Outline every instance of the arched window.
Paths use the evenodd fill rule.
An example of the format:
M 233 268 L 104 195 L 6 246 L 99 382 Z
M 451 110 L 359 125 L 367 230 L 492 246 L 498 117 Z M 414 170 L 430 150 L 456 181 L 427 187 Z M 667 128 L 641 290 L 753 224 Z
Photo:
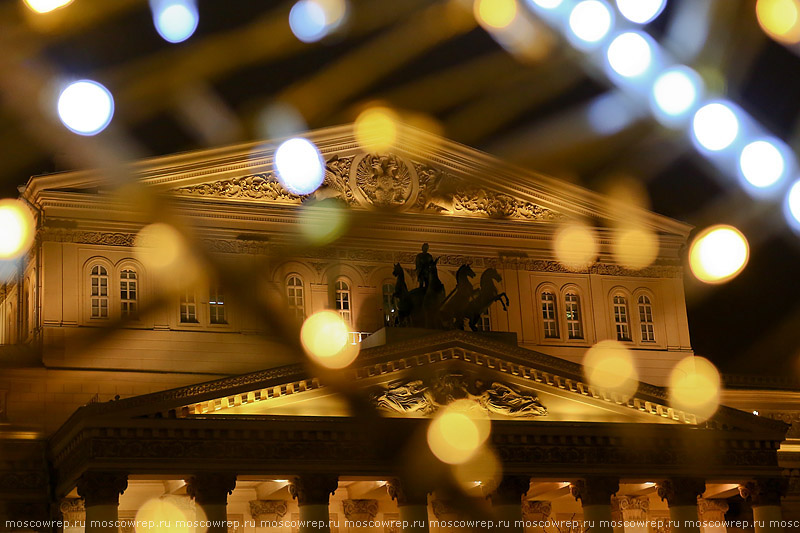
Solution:
M 638 303 L 639 319 L 641 331 L 641 342 L 655 342 L 653 312 L 651 300 L 648 295 L 640 295 L 638 298 Z
M 91 280 L 91 291 L 90 295 L 91 313 L 91 318 L 109 318 L 109 302 L 108 285 L 109 279 L 107 270 L 104 266 L 96 265 L 92 267 L 90 276 Z
M 136 271 L 132 269 L 125 269 L 120 272 L 120 309 L 122 318 L 138 318 L 138 280 Z
M 344 321 L 349 324 L 351 323 L 351 295 L 350 288 L 347 282 L 341 279 L 336 281 L 335 286 L 335 297 L 336 309 Z
M 541 308 L 544 331 L 544 338 L 559 338 L 557 322 L 556 298 L 553 292 L 546 291 L 541 293 Z
M 618 294 L 613 297 L 614 320 L 616 328 L 617 340 L 624 341 L 631 341 L 629 318 L 627 299 L 625 296 Z
M 196 294 L 193 289 L 186 289 L 181 293 L 180 300 L 180 323 L 198 323 Z
M 287 279 L 286 288 L 286 294 L 288 302 L 290 314 L 301 320 L 305 318 L 305 309 L 304 288 L 302 279 L 296 275 L 292 275 Z
M 568 335 L 568 339 L 583 339 L 584 337 L 582 325 L 582 319 L 580 305 L 580 296 L 575 292 L 567 292 L 564 297 L 566 322 Z
M 384 326 L 393 326 L 395 321 L 396 314 L 396 306 L 394 294 L 395 286 L 393 283 L 387 282 L 382 285 L 382 300 L 384 320 Z
M 227 324 L 225 305 L 225 297 L 223 289 L 219 284 L 211 285 L 209 292 L 209 322 L 212 324 Z

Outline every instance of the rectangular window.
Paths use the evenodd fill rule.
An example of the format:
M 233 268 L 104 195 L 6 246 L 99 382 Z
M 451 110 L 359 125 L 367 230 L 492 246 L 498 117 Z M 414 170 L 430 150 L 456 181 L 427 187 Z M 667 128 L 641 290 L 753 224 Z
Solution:
M 138 284 L 136 271 L 130 270 L 122 270 L 120 273 L 120 300 L 121 316 L 124 318 L 138 318 Z
M 545 338 L 558 338 L 558 332 L 556 316 L 557 316 L 555 295 L 550 292 L 543 292 L 541 296 L 541 302 L 542 316 L 544 328 L 544 334 Z
M 653 313 L 652 309 L 652 305 L 649 297 L 643 295 L 639 297 L 638 301 L 641 336 L 642 342 L 655 342 Z
M 565 302 L 566 320 L 569 339 L 583 339 L 582 324 L 580 313 L 580 303 L 579 296 L 574 293 L 567 293 L 565 296 Z
M 223 290 L 220 286 L 211 287 L 209 301 L 209 315 L 211 324 L 226 324 L 225 301 Z
M 613 301 L 614 316 L 617 336 L 617 340 L 624 341 L 631 341 L 627 304 L 627 299 L 623 296 L 614 296 Z
M 181 295 L 180 306 L 180 323 L 198 323 L 197 314 L 197 310 L 196 297 L 193 291 L 187 290 Z
M 488 310 L 480 315 L 480 319 L 477 324 L 478 331 L 488 332 L 491 331 L 491 323 L 490 316 Z
M 91 272 L 91 291 L 90 295 L 91 313 L 91 318 L 108 318 L 109 314 L 108 281 L 108 273 L 104 266 L 94 266 Z
M 351 323 L 351 295 L 349 285 L 345 282 L 340 280 L 336 282 L 335 286 L 336 292 L 336 309 L 344 321 L 349 324 Z

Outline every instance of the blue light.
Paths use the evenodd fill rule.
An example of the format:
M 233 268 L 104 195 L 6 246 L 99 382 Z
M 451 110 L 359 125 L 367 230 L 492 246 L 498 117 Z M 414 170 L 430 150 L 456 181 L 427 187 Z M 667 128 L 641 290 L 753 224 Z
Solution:
M 605 38 L 611 30 L 613 25 L 613 16 L 611 10 L 605 3 L 600 0 L 584 0 L 574 6 L 570 13 L 568 22 L 571 33 L 569 36 L 575 45 L 584 47 L 597 44 Z
M 702 81 L 696 72 L 685 66 L 677 66 L 664 71 L 656 80 L 653 86 L 652 95 L 654 106 L 654 110 L 659 118 L 677 118 L 687 115 L 695 106 L 702 89 Z
M 160 36 L 170 43 L 178 43 L 187 40 L 195 31 L 199 22 L 199 14 L 194 0 L 151 0 L 151 8 L 156 28 Z
M 320 4 L 312 0 L 299 0 L 292 8 L 290 12 L 289 19 L 290 28 L 296 37 L 300 40 L 307 43 L 317 41 L 323 38 L 328 32 L 328 25 L 325 11 Z
M 311 194 L 321 185 L 324 179 L 324 166 L 321 154 L 313 143 L 303 138 L 296 137 L 282 143 L 275 152 L 275 164 L 280 182 L 289 192 L 299 195 Z
M 787 195 L 785 204 L 786 218 L 795 230 L 800 230 L 800 180 L 796 180 L 791 187 Z
M 650 43 L 640 32 L 626 32 L 615 37 L 609 46 L 607 52 L 607 59 L 610 66 L 614 72 L 626 78 L 634 78 L 640 76 L 649 70 L 652 62 L 653 54 Z
M 692 124 L 693 137 L 700 147 L 713 152 L 720 151 L 731 146 L 738 136 L 740 127 L 738 118 L 730 104 L 721 102 L 712 102 L 702 107 L 695 113 Z
M 659 16 L 666 6 L 667 0 L 616 0 L 617 6 L 620 12 L 624 17 L 632 22 L 639 24 L 647 24 Z
M 75 133 L 86 136 L 92 136 L 104 130 L 111 121 L 114 111 L 114 102 L 113 97 L 108 89 L 102 85 L 92 80 L 80 80 L 70 84 L 61 92 L 57 104 L 58 115 L 63 124 L 70 130 Z
M 739 168 L 744 179 L 752 186 L 761 189 L 768 188 L 778 183 L 785 174 L 786 162 L 784 155 L 775 141 L 762 139 L 750 143 L 742 149 L 739 159 Z

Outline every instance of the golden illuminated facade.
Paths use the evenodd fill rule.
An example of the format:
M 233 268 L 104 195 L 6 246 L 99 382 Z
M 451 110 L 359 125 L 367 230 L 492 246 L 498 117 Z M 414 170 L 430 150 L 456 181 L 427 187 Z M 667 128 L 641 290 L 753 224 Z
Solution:
M 107 177 L 85 171 L 33 177 L 21 193 L 37 213 L 37 242 L 2 288 L 2 373 L 0 379 L 0 515 L 4 520 L 47 519 L 87 520 L 86 531 L 112 531 L 88 522 L 122 519 L 121 531 L 153 502 L 183 510 L 184 516 L 231 520 L 208 530 L 247 533 L 293 530 L 299 520 L 332 518 L 332 531 L 451 531 L 452 521 L 475 519 L 510 520 L 506 531 L 523 531 L 513 522 L 527 519 L 526 531 L 543 531 L 540 521 L 581 519 L 627 521 L 624 531 L 656 532 L 658 521 L 706 519 L 705 532 L 734 531 L 719 522 L 741 516 L 768 519 L 799 519 L 793 440 L 785 432 L 800 411 L 797 394 L 749 388 L 722 391 L 723 407 L 707 422 L 671 405 L 665 388 L 674 365 L 692 354 L 682 284 L 681 250 L 691 229 L 686 225 L 545 176 L 525 172 L 469 148 L 426 134 L 407 135 L 388 153 L 364 153 L 347 126 L 309 133 L 326 160 L 325 184 L 310 197 L 292 195 L 277 181 L 270 149 L 256 143 L 137 162 L 128 169 L 136 182 L 110 190 Z M 456 289 L 459 267 L 470 265 L 476 290 L 487 271 L 498 274 L 493 286 L 508 296 L 508 307 L 495 302 L 477 323 L 480 332 L 395 327 L 396 263 L 410 287 L 416 286 L 415 259 L 423 242 L 428 243 L 447 294 Z M 500 471 L 481 484 L 481 472 L 460 481 L 461 499 L 441 488 L 451 472 L 433 458 L 424 437 L 427 421 L 454 398 L 466 399 L 492 420 L 490 440 Z M 330 308 L 350 325 L 351 342 L 361 347 L 359 358 L 339 375 L 306 364 L 295 336 L 302 319 Z M 588 383 L 581 364 L 588 348 L 603 340 L 617 340 L 632 352 L 641 385 L 630 399 Z M 593 226 L 600 247 L 589 265 L 567 269 L 552 250 L 556 230 L 578 221 Z M 636 270 L 613 259 L 619 228 L 633 224 L 659 243 L 653 263 Z M 136 236 L 151 219 L 141 204 L 169 205 L 171 221 L 189 228 L 186 243 L 156 232 L 168 245 L 155 253 Z M 280 312 L 269 320 L 251 309 L 252 299 Z M 394 520 L 425 521 L 415 529 Z M 175 253 L 177 261 L 165 268 L 165 256 Z M 9 529 L 31 529 L 11 522 L 0 525 Z

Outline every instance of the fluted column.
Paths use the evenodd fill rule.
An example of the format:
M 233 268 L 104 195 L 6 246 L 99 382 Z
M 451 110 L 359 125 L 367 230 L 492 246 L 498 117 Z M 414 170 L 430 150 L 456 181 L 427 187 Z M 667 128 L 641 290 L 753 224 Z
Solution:
M 120 473 L 96 472 L 85 472 L 77 482 L 77 492 L 84 501 L 86 522 L 85 523 L 85 533 L 118 533 L 118 515 L 119 497 L 127 487 L 127 475 Z
M 748 482 L 739 487 L 740 495 L 752 506 L 756 533 L 781 533 L 785 530 L 780 524 L 782 519 L 781 506 L 781 498 L 785 495 L 788 488 L 788 479 L 775 477 L 777 478 L 764 478 Z
M 698 512 L 701 524 L 701 530 L 705 533 L 726 533 L 727 529 L 724 522 L 725 518 L 725 514 L 729 508 L 727 501 L 718 499 L 701 499 L 698 500 Z
M 496 520 L 500 522 L 503 530 L 512 533 L 522 533 L 524 529 L 522 523 L 523 518 L 522 511 L 522 498 L 528 491 L 530 487 L 530 477 L 526 476 L 503 476 L 497 487 L 485 496 L 490 499 Z
M 429 529 L 428 516 L 428 506 L 427 495 L 429 491 L 419 486 L 407 481 L 402 481 L 398 478 L 394 478 L 389 480 L 386 486 L 388 493 L 392 499 L 396 500 L 399 509 L 400 521 L 406 526 L 402 529 L 404 533 L 428 533 Z
M 650 501 L 646 497 L 618 496 L 615 498 L 620 520 L 624 525 L 624 529 L 620 526 L 619 531 L 624 531 L 624 533 L 649 533 L 649 526 L 647 522 Z
M 293 497 L 297 499 L 300 513 L 301 528 L 299 533 L 330 533 L 329 512 L 329 499 L 338 487 L 338 475 L 321 475 L 309 475 L 297 476 L 290 481 L 289 490 Z
M 548 530 L 543 526 L 549 519 L 552 509 L 551 503 L 547 501 L 526 500 L 522 502 L 522 514 L 524 522 L 534 524 L 542 524 L 528 528 L 529 531 L 536 533 L 543 533 Z
M 250 513 L 255 523 L 256 531 L 258 533 L 264 532 L 268 529 L 272 530 L 283 527 L 282 521 L 288 510 L 288 502 L 285 500 L 253 500 L 249 502 Z
M 667 501 L 670 513 L 670 519 L 673 524 L 672 533 L 702 533 L 698 525 L 699 521 L 697 499 L 705 490 L 705 483 L 703 479 L 689 478 L 674 478 L 657 483 L 657 493 L 660 498 Z
M 198 524 L 197 532 L 207 531 L 209 533 L 227 533 L 227 496 L 232 493 L 236 485 L 236 474 L 211 472 L 198 474 L 187 479 L 187 494 L 201 507 L 205 517 L 206 524 Z
M 619 489 L 619 479 L 610 477 L 588 477 L 570 484 L 570 491 L 576 500 L 580 499 L 583 510 L 585 526 L 589 528 L 592 533 L 613 533 L 611 506 L 611 498 Z

